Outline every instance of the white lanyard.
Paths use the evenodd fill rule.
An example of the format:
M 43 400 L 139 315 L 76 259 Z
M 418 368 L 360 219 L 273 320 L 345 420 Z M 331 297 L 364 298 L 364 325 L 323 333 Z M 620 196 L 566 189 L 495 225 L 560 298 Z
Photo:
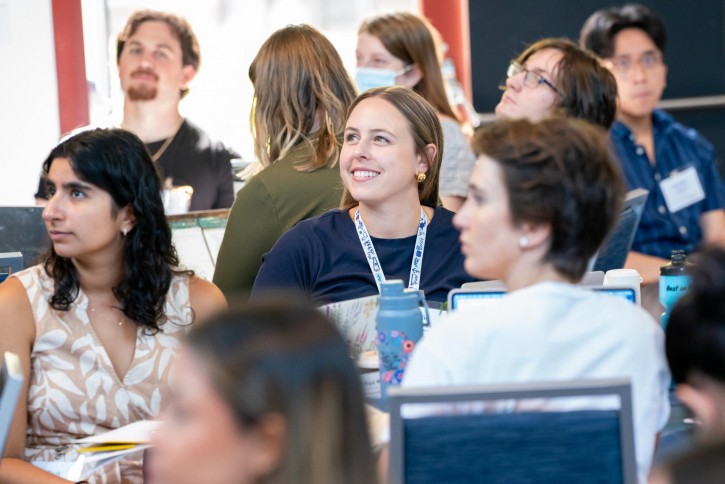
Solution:
M 382 270 L 381 265 L 369 234 L 364 223 L 361 218 L 359 208 L 355 212 L 355 223 L 359 239 L 379 291 L 381 290 L 381 285 L 385 280 L 385 276 Z M 421 206 L 421 216 L 418 228 L 411 266 L 408 287 L 417 290 L 419 289 L 422 263 L 424 253 L 427 228 L 427 216 Z

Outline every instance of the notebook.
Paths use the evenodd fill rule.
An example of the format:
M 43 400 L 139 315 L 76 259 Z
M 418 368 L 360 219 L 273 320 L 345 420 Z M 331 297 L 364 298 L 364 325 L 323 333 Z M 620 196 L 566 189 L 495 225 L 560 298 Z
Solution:
M 19 358 L 15 353 L 5 352 L 4 354 L 2 368 L 0 374 L 0 456 L 3 455 L 9 432 L 23 384 L 23 377 Z

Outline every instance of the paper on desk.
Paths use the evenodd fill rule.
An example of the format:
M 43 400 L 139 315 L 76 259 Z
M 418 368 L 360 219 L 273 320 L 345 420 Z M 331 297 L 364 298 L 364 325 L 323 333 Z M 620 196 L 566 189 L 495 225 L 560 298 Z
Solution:
M 151 438 L 151 434 L 159 428 L 161 421 L 151 420 L 141 420 L 105 433 L 84 438 L 77 441 L 79 443 L 95 444 L 118 443 L 145 444 L 150 442 Z

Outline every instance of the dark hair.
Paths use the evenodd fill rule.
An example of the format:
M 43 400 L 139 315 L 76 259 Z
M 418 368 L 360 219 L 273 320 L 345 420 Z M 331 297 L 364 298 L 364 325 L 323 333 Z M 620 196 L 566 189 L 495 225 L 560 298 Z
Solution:
M 617 87 L 615 77 L 599 61 L 594 55 L 581 49 L 570 40 L 562 38 L 549 38 L 540 40 L 530 45 L 516 60 L 521 64 L 525 64 L 526 60 L 536 53 L 545 49 L 554 49 L 560 51 L 563 56 L 556 66 L 554 74 L 556 86 L 560 93 L 557 104 L 557 111 L 566 116 L 576 118 L 580 118 L 609 129 L 615 120 L 617 105 Z
M 674 380 L 678 383 L 688 382 L 694 375 L 699 374 L 725 384 L 725 297 L 725 249 L 711 247 L 691 258 L 696 262 L 689 291 L 678 300 L 672 311 L 666 329 L 666 338 L 665 347 L 667 357 Z
M 428 169 L 425 180 L 418 184 L 419 199 L 421 204 L 435 207 L 439 204 L 439 184 L 440 168 L 444 146 L 442 128 L 434 107 L 416 92 L 409 88 L 401 86 L 391 86 L 371 89 L 358 96 L 349 107 L 346 118 L 346 123 L 356 106 L 365 99 L 378 97 L 388 102 L 400 112 L 407 121 L 415 146 L 416 153 L 424 158 L 428 164 Z M 348 190 L 344 188 L 341 204 L 341 208 L 348 209 L 357 204 Z M 429 144 L 434 144 L 437 149 L 435 157 L 431 158 L 425 148 Z
M 639 4 L 628 4 L 623 6 L 602 9 L 595 12 L 586 20 L 581 30 L 579 42 L 582 47 L 591 51 L 601 58 L 611 58 L 614 54 L 614 39 L 617 34 L 624 29 L 635 28 L 642 30 L 654 43 L 664 55 L 667 38 L 666 28 L 660 17 L 646 6 Z
M 125 238 L 123 279 L 113 289 L 114 294 L 121 304 L 120 308 L 126 317 L 144 327 L 152 333 L 158 331 L 166 319 L 164 312 L 165 298 L 170 286 L 173 273 L 191 275 L 192 271 L 180 271 L 175 269 L 179 263 L 171 238 L 171 232 L 165 216 L 161 193 L 162 187 L 159 175 L 143 142 L 133 133 L 120 129 L 95 129 L 83 132 L 63 141 L 51 151 L 43 165 L 43 173 L 47 176 L 55 159 L 67 158 L 75 174 L 81 179 L 96 186 L 110 194 L 113 204 L 112 212 L 109 217 L 114 216 L 120 208 L 129 206 L 135 216 L 135 224 Z M 44 263 L 46 272 L 55 280 L 55 288 L 49 302 L 53 309 L 67 311 L 79 295 L 79 283 L 75 266 L 71 259 L 59 256 L 51 246 Z
M 396 12 L 382 15 L 364 20 L 357 33 L 366 33 L 379 39 L 388 52 L 408 65 L 415 64 L 421 71 L 422 79 L 412 88 L 431 103 L 438 112 L 455 119 L 460 118 L 451 106 L 446 93 L 441 68 L 441 61 L 435 35 L 438 35 L 433 26 L 424 18 L 408 12 Z
M 188 337 L 188 343 L 193 353 L 198 356 L 214 387 L 231 408 L 242 429 L 252 427 L 269 414 L 280 414 L 286 421 L 284 449 L 278 468 L 262 482 L 337 483 L 375 483 L 375 472 L 367 430 L 360 379 L 345 342 L 333 324 L 308 303 L 292 298 L 281 298 L 259 301 L 219 314 L 203 325 L 194 326 Z
M 196 72 L 200 67 L 201 57 L 199 43 L 189 23 L 182 17 L 170 13 L 146 9 L 134 12 L 129 18 L 124 28 L 118 35 L 116 44 L 117 64 L 119 61 L 126 42 L 136 31 L 141 24 L 145 22 L 152 21 L 164 22 L 168 25 L 173 35 L 176 37 L 180 44 L 182 55 L 182 66 L 191 65 Z M 188 89 L 181 89 L 181 97 L 183 97 L 188 93 Z
M 662 468 L 667 475 L 671 484 L 721 484 L 725 475 L 725 440 L 700 444 L 693 449 L 670 460 Z
M 583 121 L 554 116 L 536 123 L 526 120 L 501 120 L 477 130 L 471 145 L 474 151 L 490 158 L 501 167 L 513 223 L 517 225 L 526 223 L 551 225 L 550 245 L 544 261 L 550 262 L 557 271 L 571 281 L 578 281 L 585 272 L 589 260 L 597 251 L 617 219 L 625 191 L 623 180 L 619 167 L 612 155 L 606 133 L 600 128 Z

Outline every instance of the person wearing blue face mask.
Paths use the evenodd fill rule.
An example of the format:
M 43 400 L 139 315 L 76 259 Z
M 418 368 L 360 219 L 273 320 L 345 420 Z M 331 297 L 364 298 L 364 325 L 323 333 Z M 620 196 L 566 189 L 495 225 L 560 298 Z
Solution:
M 355 80 L 360 93 L 376 87 L 387 87 L 397 85 L 397 78 L 406 74 L 412 70 L 413 66 L 409 65 L 397 71 L 391 69 L 372 67 L 357 67 L 356 72 Z
M 399 85 L 411 88 L 431 103 L 436 110 L 443 129 L 444 140 L 443 157 L 440 174 L 440 198 L 446 208 L 456 211 L 465 200 L 468 190 L 468 182 L 475 163 L 475 157 L 470 148 L 458 116 L 449 103 L 444 86 L 439 51 L 436 40 L 437 33 L 427 20 L 410 13 L 400 12 L 366 19 L 359 28 L 356 52 L 356 83 L 361 93 L 371 88 Z

